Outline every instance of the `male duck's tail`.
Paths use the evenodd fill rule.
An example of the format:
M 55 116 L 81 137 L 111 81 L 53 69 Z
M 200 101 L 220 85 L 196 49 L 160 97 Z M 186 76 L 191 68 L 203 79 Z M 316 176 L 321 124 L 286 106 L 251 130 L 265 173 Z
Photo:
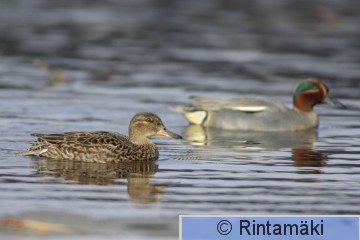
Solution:
M 202 125 L 207 118 L 208 112 L 202 109 L 196 108 L 195 106 L 191 105 L 180 105 L 172 107 L 170 109 L 176 112 L 182 113 L 188 121 L 192 124 L 198 125 Z

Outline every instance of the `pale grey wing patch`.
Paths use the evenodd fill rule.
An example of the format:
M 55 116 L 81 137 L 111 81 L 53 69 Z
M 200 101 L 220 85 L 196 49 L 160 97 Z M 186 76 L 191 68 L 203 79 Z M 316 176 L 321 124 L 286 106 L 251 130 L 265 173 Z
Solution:
M 226 108 L 228 109 L 232 109 L 230 110 L 245 112 L 252 113 L 261 112 L 266 110 L 269 108 L 266 106 L 237 106 L 233 107 Z
M 243 98 L 221 99 L 197 98 L 195 98 L 196 102 L 193 106 L 194 109 L 198 109 L 210 111 L 214 111 L 224 109 L 232 109 L 237 111 L 252 112 L 257 112 L 264 111 L 268 109 L 280 109 L 278 110 L 284 109 L 284 105 L 278 102 L 269 100 L 254 98 Z

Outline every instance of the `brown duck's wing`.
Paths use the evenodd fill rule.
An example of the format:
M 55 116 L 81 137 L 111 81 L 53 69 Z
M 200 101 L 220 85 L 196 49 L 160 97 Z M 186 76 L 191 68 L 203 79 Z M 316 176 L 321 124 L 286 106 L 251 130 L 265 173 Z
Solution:
M 67 132 L 59 134 L 38 134 L 36 133 L 31 135 L 38 137 L 38 141 L 44 141 L 53 144 L 72 144 L 91 145 L 95 146 L 96 145 L 110 145 L 115 147 L 121 145 L 126 145 L 130 144 L 128 137 L 117 133 L 109 132 L 105 132 L 99 131 L 97 132 Z

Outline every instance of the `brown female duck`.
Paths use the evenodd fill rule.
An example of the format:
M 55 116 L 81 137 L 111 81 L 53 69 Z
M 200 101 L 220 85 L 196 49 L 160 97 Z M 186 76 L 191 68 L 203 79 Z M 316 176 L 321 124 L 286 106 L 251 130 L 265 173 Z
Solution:
M 50 159 L 61 160 L 66 159 L 78 161 L 103 163 L 108 162 L 147 160 L 156 160 L 159 156 L 157 147 L 149 138 L 155 135 L 165 136 L 181 140 L 181 136 L 166 130 L 165 126 L 157 115 L 152 113 L 138 113 L 132 119 L 129 126 L 129 137 L 117 133 L 100 131 L 96 132 L 69 132 L 58 134 L 31 134 L 39 138 L 33 143 L 29 150 L 19 153 L 22 155 L 29 155 L 45 157 Z

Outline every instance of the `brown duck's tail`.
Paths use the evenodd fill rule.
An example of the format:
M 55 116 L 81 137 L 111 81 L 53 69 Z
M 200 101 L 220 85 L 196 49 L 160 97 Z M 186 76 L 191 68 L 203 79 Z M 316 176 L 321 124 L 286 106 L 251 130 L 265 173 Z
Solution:
M 39 156 L 49 150 L 46 148 L 32 147 L 28 150 L 19 152 L 19 155 L 26 156 Z
M 19 152 L 19 155 L 26 156 L 33 156 L 31 155 L 35 156 L 39 156 L 40 155 L 40 151 L 36 150 L 38 151 L 27 150 L 29 151 L 23 151 Z
M 35 155 L 35 151 L 29 151 L 31 150 L 27 151 L 22 151 L 18 153 L 19 155 L 26 156 Z

